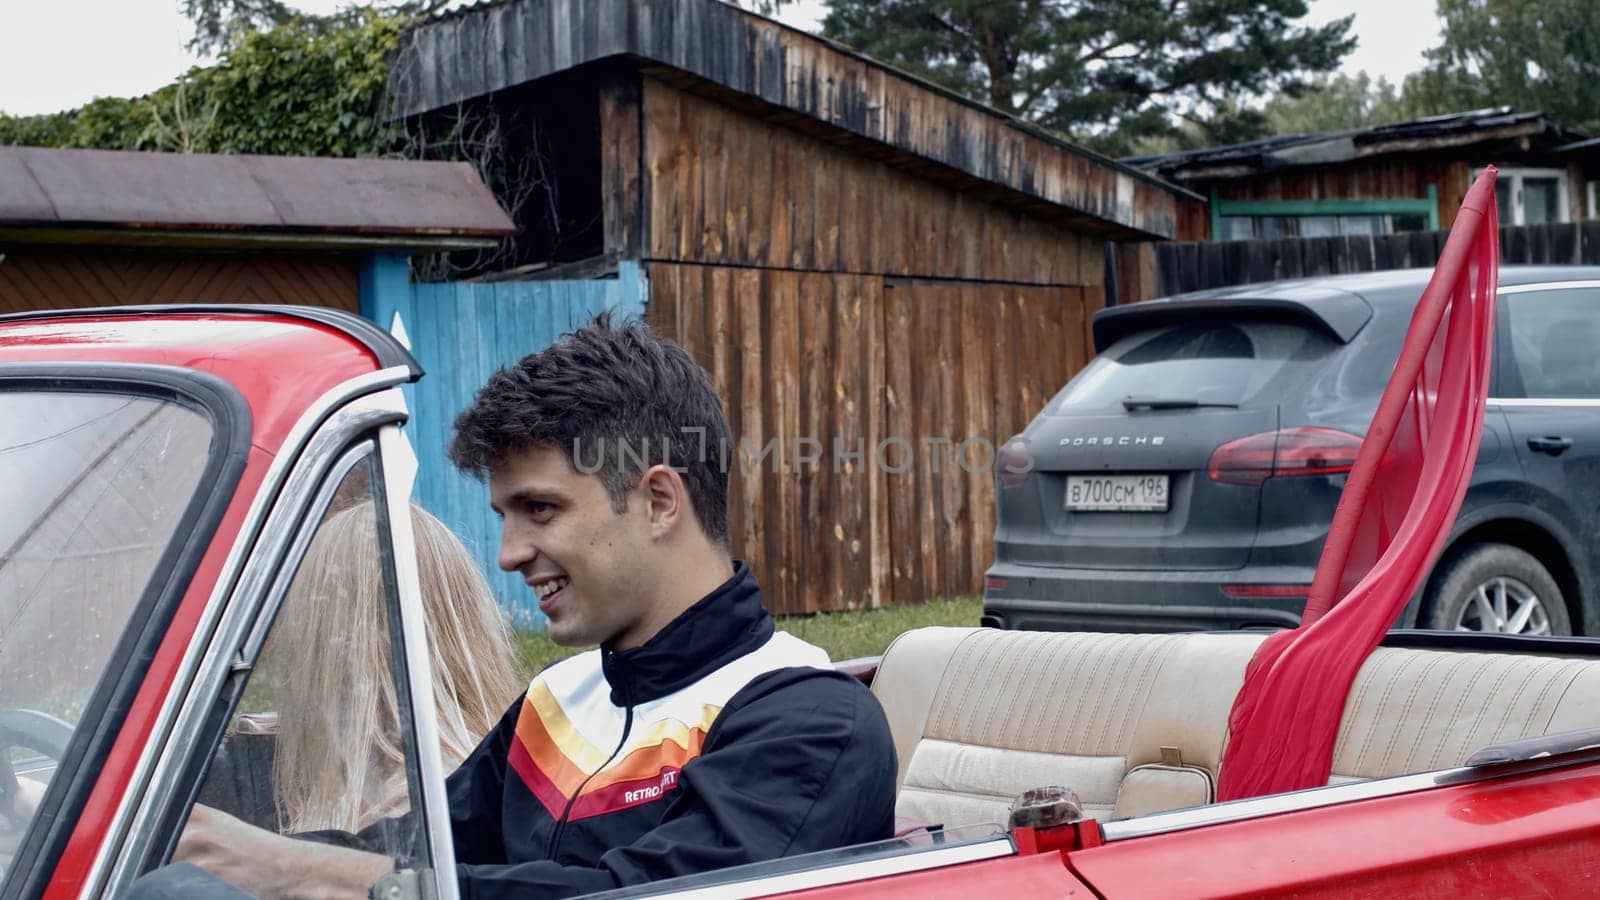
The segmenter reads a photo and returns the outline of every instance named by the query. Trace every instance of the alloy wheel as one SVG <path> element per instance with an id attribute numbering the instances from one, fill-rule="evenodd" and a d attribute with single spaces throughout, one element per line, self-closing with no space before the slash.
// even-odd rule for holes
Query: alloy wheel
<path id="1" fill-rule="evenodd" d="M 1455 631 L 1537 635 L 1551 635 L 1550 617 L 1543 601 L 1531 587 L 1516 578 L 1496 576 L 1480 584 L 1470 593 L 1454 624 Z"/>

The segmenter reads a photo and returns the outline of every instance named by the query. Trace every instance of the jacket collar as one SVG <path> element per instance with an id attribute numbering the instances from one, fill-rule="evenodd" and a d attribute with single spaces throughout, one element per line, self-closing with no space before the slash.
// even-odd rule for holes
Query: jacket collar
<path id="1" fill-rule="evenodd" d="M 621 652 L 601 646 L 602 671 L 611 689 L 611 702 L 620 708 L 658 700 L 690 685 L 724 665 L 763 646 L 775 631 L 774 623 L 762 605 L 759 586 L 745 562 L 735 560 L 733 576 L 682 613 L 644 644 Z"/>

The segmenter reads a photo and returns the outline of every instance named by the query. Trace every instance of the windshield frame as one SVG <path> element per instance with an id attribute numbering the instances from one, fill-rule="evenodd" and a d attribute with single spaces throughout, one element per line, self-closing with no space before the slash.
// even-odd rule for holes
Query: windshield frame
<path id="1" fill-rule="evenodd" d="M 109 657 L 30 826 L 0 884 L 0 897 L 41 895 L 69 839 L 175 613 L 237 488 L 250 448 L 250 409 L 242 396 L 230 383 L 208 373 L 176 367 L 127 363 L 87 362 L 83 363 L 0 364 L 0 391 L 13 392 L 117 394 L 178 404 L 206 418 L 211 428 L 211 445 L 196 488 L 129 617 L 129 623 Z"/>

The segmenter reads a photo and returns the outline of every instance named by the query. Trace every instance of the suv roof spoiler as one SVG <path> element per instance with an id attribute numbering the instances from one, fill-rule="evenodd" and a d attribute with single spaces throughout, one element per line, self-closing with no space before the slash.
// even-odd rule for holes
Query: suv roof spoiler
<path id="1" fill-rule="evenodd" d="M 1349 343 L 1373 316 L 1373 309 L 1361 296 L 1344 291 L 1329 289 L 1300 289 L 1291 297 L 1264 297 L 1234 296 L 1232 290 L 1225 296 L 1205 295 L 1154 300 L 1103 309 L 1093 315 L 1092 332 L 1095 352 L 1102 352 L 1118 340 L 1134 332 L 1199 319 L 1221 318 L 1263 320 L 1296 320 L 1319 328 L 1342 343 Z"/>

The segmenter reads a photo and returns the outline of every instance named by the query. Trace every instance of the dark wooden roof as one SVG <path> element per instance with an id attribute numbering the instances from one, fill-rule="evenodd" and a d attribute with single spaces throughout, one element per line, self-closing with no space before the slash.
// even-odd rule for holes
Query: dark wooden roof
<path id="1" fill-rule="evenodd" d="M 1321 166 L 1374 157 L 1413 154 L 1458 153 L 1474 159 L 1487 153 L 1552 154 L 1564 151 L 1584 135 L 1541 113 L 1516 111 L 1508 106 L 1441 115 L 1364 129 L 1336 132 L 1279 136 L 1243 143 L 1158 155 L 1125 158 L 1123 162 L 1152 173 L 1184 182 L 1198 179 L 1239 177 L 1297 166 Z"/>
<path id="2" fill-rule="evenodd" d="M 419 115 L 605 59 L 632 58 L 647 72 L 686 75 L 716 90 L 755 99 L 792 119 L 798 116 L 840 134 L 1004 189 L 1031 203 L 1047 204 L 1113 232 L 1170 239 L 1176 231 L 1179 204 L 1200 201 L 1198 196 L 1141 171 L 1079 148 L 1056 135 L 891 67 L 844 46 L 715 0 L 505 0 L 450 13 L 415 27 L 404 39 L 389 85 L 399 116 Z"/>
<path id="3" fill-rule="evenodd" d="M 515 232 L 515 226 L 473 170 L 463 163 L 255 156 L 192 155 L 0 146 L 0 237 L 7 240 L 89 243 L 230 246 L 290 245 L 302 249 L 368 246 L 386 246 L 422 249 L 481 245 Z"/>

